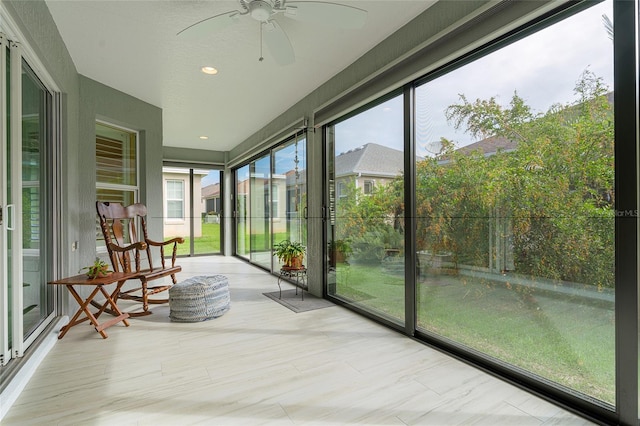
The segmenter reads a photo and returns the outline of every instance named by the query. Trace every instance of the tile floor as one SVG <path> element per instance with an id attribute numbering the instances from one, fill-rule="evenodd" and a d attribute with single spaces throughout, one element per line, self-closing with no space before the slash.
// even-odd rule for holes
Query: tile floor
<path id="1" fill-rule="evenodd" d="M 2 422 L 3 425 L 262 425 L 334 425 L 357 424 L 386 425 L 585 425 L 589 422 L 489 375 L 340 307 L 336 306 L 297 314 L 261 294 L 277 289 L 276 278 L 235 258 L 225 257 L 183 259 L 181 279 L 196 275 L 223 273 L 229 277 L 232 305 L 230 311 L 218 319 L 199 323 L 170 323 L 167 305 L 155 305 L 153 315 L 131 319 L 128 329 L 120 323 L 108 329 L 109 339 L 103 340 L 88 323 L 74 327 L 54 347 Z"/>

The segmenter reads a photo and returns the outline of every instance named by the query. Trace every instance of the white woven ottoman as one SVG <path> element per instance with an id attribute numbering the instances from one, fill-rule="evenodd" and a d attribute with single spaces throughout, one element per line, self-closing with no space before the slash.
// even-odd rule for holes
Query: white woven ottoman
<path id="1" fill-rule="evenodd" d="M 177 322 L 197 322 L 219 317 L 230 309 L 230 299 L 227 276 L 222 275 L 215 275 L 211 276 L 195 276 L 172 286 L 169 291 L 170 320 Z"/>

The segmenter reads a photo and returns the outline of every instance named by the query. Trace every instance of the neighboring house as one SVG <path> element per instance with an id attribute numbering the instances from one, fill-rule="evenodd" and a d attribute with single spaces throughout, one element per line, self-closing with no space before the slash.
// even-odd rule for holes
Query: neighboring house
<path id="1" fill-rule="evenodd" d="M 190 220 L 191 190 L 189 189 L 190 181 L 189 169 L 179 168 L 163 167 L 163 222 L 164 236 L 167 238 L 177 236 L 186 236 L 190 235 Z M 202 237 L 202 216 L 205 211 L 205 201 L 203 197 L 199 197 L 193 204 L 194 231 L 193 237 Z M 194 170 L 193 181 L 194 188 L 200 188 L 202 178 L 208 174 L 209 170 Z"/>
<path id="2" fill-rule="evenodd" d="M 475 152 L 481 152 L 485 158 L 494 155 L 499 152 L 512 152 L 517 148 L 518 142 L 501 136 L 491 136 L 481 140 L 462 147 L 455 150 L 457 152 L 465 155 L 469 155 Z M 442 155 L 438 160 L 438 165 L 447 165 L 451 160 L 448 155 Z"/>
<path id="3" fill-rule="evenodd" d="M 404 153 L 400 151 L 373 143 L 370 143 L 341 154 L 335 157 L 336 194 L 338 198 L 345 195 L 346 185 L 350 182 L 355 182 L 357 188 L 360 188 L 363 194 L 370 194 L 376 186 L 383 186 L 402 173 L 404 169 Z M 488 270 L 495 270 L 499 272 L 514 269 L 513 260 L 512 234 L 510 221 L 505 218 L 496 219 L 491 227 L 491 234 L 488 238 L 490 247 Z M 494 155 L 499 151 L 509 152 L 516 149 L 518 143 L 501 137 L 489 137 L 457 150 L 467 155 L 478 150 L 486 156 Z M 443 159 L 438 162 L 443 165 L 448 163 L 449 159 Z M 423 160 L 419 156 L 416 161 Z"/>
<path id="4" fill-rule="evenodd" d="M 335 185 L 337 197 L 345 196 L 347 182 L 355 182 L 356 188 L 360 188 L 363 194 L 370 194 L 376 186 L 384 185 L 402 173 L 404 169 L 404 152 L 374 143 L 369 143 L 360 147 L 350 150 L 335 157 L 335 174 L 336 180 Z"/>
<path id="5" fill-rule="evenodd" d="M 211 220 L 214 216 L 219 222 L 219 218 L 222 211 L 220 183 L 213 183 L 215 184 L 208 185 L 201 188 L 201 198 L 204 205 L 204 217 L 205 222 Z"/>
<path id="6" fill-rule="evenodd" d="M 306 170 L 300 170 L 296 172 L 296 170 L 290 170 L 285 173 L 286 183 L 286 213 L 288 218 L 295 216 L 299 213 L 300 205 L 306 205 L 306 194 L 307 190 L 306 181 Z"/>
<path id="7" fill-rule="evenodd" d="M 517 142 L 500 136 L 491 136 L 460 148 L 456 151 L 463 154 L 469 154 L 476 151 L 480 151 L 485 157 L 493 155 L 499 151 L 504 152 L 509 152 L 514 151 L 517 147 Z"/>
<path id="8" fill-rule="evenodd" d="M 245 179 L 237 183 L 237 203 L 234 209 L 236 212 L 237 217 L 250 221 L 249 225 L 251 234 L 264 234 L 271 226 L 274 233 L 286 232 L 286 220 L 281 220 L 286 218 L 289 210 L 289 204 L 287 184 L 288 176 L 281 174 L 272 174 L 269 178 L 257 173 L 249 179 Z M 246 217 L 251 209 L 253 215 L 250 217 Z M 270 209 L 266 210 L 264 207 L 270 205 Z M 267 187 L 271 182 L 271 188 Z M 270 219 L 273 214 L 273 221 Z"/>

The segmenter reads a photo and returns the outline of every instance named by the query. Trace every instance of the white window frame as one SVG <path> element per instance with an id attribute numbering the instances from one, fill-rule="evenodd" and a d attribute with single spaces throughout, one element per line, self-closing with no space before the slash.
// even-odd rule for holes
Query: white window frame
<path id="1" fill-rule="evenodd" d="M 135 136 L 135 157 L 134 161 L 136 174 L 134 185 L 114 184 L 99 182 L 96 176 L 96 190 L 101 189 L 133 193 L 133 198 L 134 202 L 139 202 L 139 188 L 140 176 L 139 172 L 140 150 L 140 136 L 138 131 L 101 120 L 96 120 L 96 125 L 100 125 L 105 126 L 131 134 Z M 97 229 L 96 238 L 96 248 L 98 253 L 106 253 L 107 251 L 103 241 L 101 232 Z M 96 138 L 99 136 L 96 130 Z M 97 166 L 96 168 L 96 175 L 97 173 Z"/>
<path id="2" fill-rule="evenodd" d="M 177 179 L 174 178 L 170 179 L 165 179 L 165 201 L 164 206 L 166 222 L 171 223 L 184 222 L 185 218 L 185 181 L 182 179 Z M 181 217 L 169 217 L 169 202 L 173 201 L 179 201 L 181 204 Z M 182 198 L 179 199 L 175 198 L 171 198 L 169 195 L 169 183 L 179 183 L 181 187 Z"/>
<path id="3" fill-rule="evenodd" d="M 374 190 L 375 186 L 375 181 L 370 179 L 366 179 L 368 180 L 364 180 L 363 185 L 363 194 L 368 195 L 372 194 Z M 369 190 L 367 190 L 367 187 L 370 186 Z"/>

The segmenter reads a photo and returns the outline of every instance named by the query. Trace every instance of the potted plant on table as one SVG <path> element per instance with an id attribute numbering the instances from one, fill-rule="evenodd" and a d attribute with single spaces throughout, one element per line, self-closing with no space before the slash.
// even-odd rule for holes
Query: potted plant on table
<path id="1" fill-rule="evenodd" d="M 338 263 L 345 263 L 347 259 L 353 252 L 349 241 L 344 239 L 340 239 L 336 240 L 332 240 L 329 244 L 329 253 L 330 265 L 334 266 Z"/>
<path id="2" fill-rule="evenodd" d="M 86 275 L 91 279 L 93 279 L 101 277 L 105 277 L 111 274 L 113 272 L 109 269 L 109 265 L 105 262 L 98 258 L 96 258 L 94 264 L 81 269 L 81 271 L 87 270 Z"/>
<path id="3" fill-rule="evenodd" d="M 280 261 L 284 262 L 284 268 L 299 269 L 303 267 L 302 263 L 305 253 L 305 247 L 299 242 L 294 242 L 290 240 L 282 240 L 274 245 L 274 253 Z"/>

